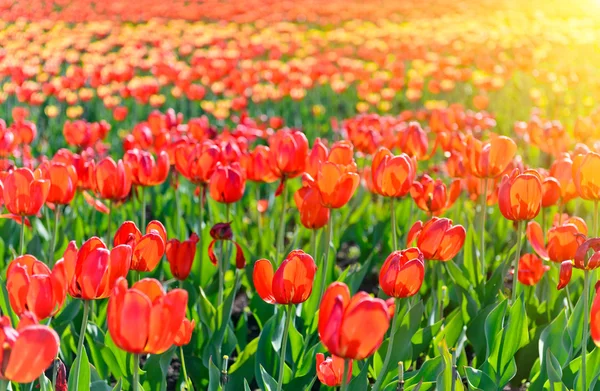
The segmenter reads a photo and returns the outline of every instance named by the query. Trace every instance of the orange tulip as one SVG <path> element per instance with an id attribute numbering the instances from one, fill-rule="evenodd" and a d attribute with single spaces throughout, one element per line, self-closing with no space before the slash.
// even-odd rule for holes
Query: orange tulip
<path id="1" fill-rule="evenodd" d="M 424 211 L 435 214 L 441 213 L 448 209 L 453 205 L 460 195 L 461 189 L 461 181 L 457 179 L 453 181 L 448 190 L 446 186 L 440 179 L 434 180 L 426 174 L 417 181 L 413 182 L 410 193 L 417 206 Z"/>
<path id="2" fill-rule="evenodd" d="M 80 189 L 91 190 L 95 188 L 94 180 L 95 162 L 90 155 L 84 152 L 81 155 L 73 153 L 67 149 L 60 149 L 54 156 L 52 159 L 53 162 L 62 163 L 68 166 L 70 165 L 75 168 L 77 175 L 77 185 Z"/>
<path id="3" fill-rule="evenodd" d="M 407 244 L 409 245 L 416 240 L 416 245 L 423 254 L 425 259 L 430 260 L 448 261 L 456 256 L 464 244 L 466 232 L 462 225 L 452 225 L 452 220 L 445 218 L 440 218 L 434 217 L 424 224 L 420 221 L 415 222 L 407 234 Z"/>
<path id="4" fill-rule="evenodd" d="M 300 213 L 300 220 L 303 226 L 309 229 L 319 229 L 326 225 L 330 217 L 330 210 L 323 206 L 319 191 L 313 187 L 308 186 L 304 186 L 297 191 L 294 195 L 294 199 L 297 207 Z"/>
<path id="5" fill-rule="evenodd" d="M 183 346 L 189 344 L 195 327 L 195 320 L 191 320 L 184 318 L 174 340 L 174 344 L 177 346 Z"/>
<path id="6" fill-rule="evenodd" d="M 536 285 L 542 278 L 546 271 L 550 270 L 550 266 L 544 265 L 542 260 L 534 254 L 525 254 L 520 257 L 518 268 L 518 279 L 520 283 L 525 285 L 532 286 Z"/>
<path id="7" fill-rule="evenodd" d="M 310 153 L 307 157 L 306 162 L 306 167 L 305 172 L 312 176 L 310 177 L 316 178 L 318 173 L 321 162 L 326 161 L 328 156 L 329 152 L 326 146 L 320 138 L 316 138 Z"/>
<path id="8" fill-rule="evenodd" d="M 389 327 L 390 320 L 386 303 L 382 299 L 373 298 L 364 292 L 360 292 L 351 298 L 349 289 L 344 283 L 334 282 L 326 289 L 320 305 L 318 331 L 321 341 L 330 353 L 345 359 L 361 360 L 374 354 L 381 344 Z"/>
<path id="9" fill-rule="evenodd" d="M 592 304 L 590 316 L 590 326 L 591 336 L 596 346 L 600 346 L 600 284 L 596 283 L 596 294 L 594 300 Z"/>
<path id="10" fill-rule="evenodd" d="M 421 159 L 426 157 L 428 148 L 428 142 L 427 135 L 418 122 L 414 121 L 407 124 L 409 125 L 399 132 L 399 137 L 398 144 L 400 151 L 401 151 L 411 157 L 415 157 L 417 159 Z"/>
<path id="11" fill-rule="evenodd" d="M 168 177 L 170 165 L 167 152 L 163 151 L 158 155 L 158 159 L 156 161 L 151 153 L 137 149 L 127 150 L 124 156 L 124 162 L 130 166 L 132 183 L 138 186 L 155 186 L 164 182 Z"/>
<path id="12" fill-rule="evenodd" d="M 498 136 L 494 134 L 490 134 L 490 140 L 486 142 L 481 141 L 469 136 L 466 148 L 470 172 L 475 176 L 479 178 L 494 178 L 500 176 L 508 166 L 512 160 L 516 152 L 517 146 L 513 140 L 504 136 Z"/>
<path id="13" fill-rule="evenodd" d="M 96 165 L 94 175 L 97 193 L 103 198 L 113 201 L 120 201 L 126 198 L 129 194 L 131 189 L 132 181 L 131 171 L 128 165 L 121 160 L 119 160 L 117 164 L 112 158 L 108 157 L 102 160 Z"/>
<path id="14" fill-rule="evenodd" d="M 600 154 L 594 152 L 590 152 L 584 155 L 578 155 L 574 158 L 572 168 L 573 181 L 578 193 L 583 199 L 596 201 L 600 200 L 600 177 L 598 174 L 600 171 Z"/>
<path id="15" fill-rule="evenodd" d="M 59 337 L 55 331 L 46 326 L 33 324 L 22 325 L 16 330 L 11 327 L 10 319 L 4 315 L 0 320 L 0 341 L 2 341 L 2 347 L 3 353 L 0 357 L 0 378 L 19 383 L 28 383 L 32 382 L 40 376 L 51 364 L 55 358 L 59 350 Z"/>
<path id="16" fill-rule="evenodd" d="M 31 255 L 19 256 L 9 264 L 6 275 L 6 286 L 11 306 L 18 317 L 28 311 L 34 314 L 37 320 L 42 320 L 54 315 L 63 305 L 66 294 L 66 279 L 64 261 L 57 262 L 52 271 L 42 262 Z"/>
<path id="17" fill-rule="evenodd" d="M 542 196 L 541 207 L 549 207 L 557 204 L 561 196 L 561 186 L 557 179 L 553 177 L 546 175 L 542 181 Z"/>
<path id="18" fill-rule="evenodd" d="M 54 204 L 65 205 L 69 204 L 75 196 L 78 184 L 78 176 L 74 166 L 70 164 L 66 164 L 57 162 L 45 162 L 40 167 L 45 178 L 49 180 L 50 184 L 50 188 L 46 202 Z"/>
<path id="19" fill-rule="evenodd" d="M 573 162 L 568 154 L 565 153 L 555 160 L 550 168 L 549 174 L 553 177 L 557 179 L 560 185 L 560 194 L 563 204 L 577 197 L 578 193 L 573 180 Z"/>
<path id="20" fill-rule="evenodd" d="M 202 143 L 190 144 L 180 144 L 175 151 L 175 167 L 181 174 L 191 182 L 197 185 L 207 184 L 221 159 L 221 150 L 213 141 L 206 141 Z"/>
<path id="21" fill-rule="evenodd" d="M 373 188 L 377 194 L 387 197 L 402 197 L 409 193 L 416 174 L 416 167 L 414 161 L 405 154 L 397 155 L 393 155 L 388 149 L 381 147 L 374 156 L 371 167 L 371 171 L 373 182 Z"/>
<path id="22" fill-rule="evenodd" d="M 268 140 L 270 149 L 270 166 L 277 177 L 283 180 L 287 178 L 292 178 L 300 175 L 305 171 L 306 159 L 308 152 L 308 141 L 304 133 L 297 130 L 282 129 L 274 133 Z"/>
<path id="23" fill-rule="evenodd" d="M 246 264 L 246 260 L 243 251 L 241 247 L 237 242 L 233 241 L 233 234 L 230 223 L 217 223 L 211 228 L 210 233 L 212 240 L 208 247 L 208 254 L 210 259 L 214 266 L 218 266 L 218 260 L 214 252 L 214 246 L 217 241 L 231 241 L 235 245 L 236 249 L 236 269 L 243 269 Z"/>
<path id="24" fill-rule="evenodd" d="M 424 259 L 423 255 L 419 249 L 414 247 L 404 250 L 394 251 L 387 257 L 382 266 L 379 275 L 379 284 L 386 295 L 397 298 L 405 298 L 415 295 L 420 289 L 423 282 L 425 270 L 424 267 Z"/>
<path id="25" fill-rule="evenodd" d="M 279 267 L 275 273 L 272 264 L 268 259 L 260 259 L 255 263 L 253 273 L 253 282 L 259 296 L 266 302 L 272 304 L 298 304 L 307 300 L 311 294 L 317 267 L 312 257 L 301 250 L 294 250 L 287 256 Z"/>
<path id="26" fill-rule="evenodd" d="M 101 299 L 109 296 L 116 281 L 120 277 L 125 277 L 130 269 L 132 253 L 130 245 L 119 245 L 109 251 L 99 237 L 92 237 L 83 244 L 78 250 L 74 240 L 69 243 L 64 254 L 64 261 L 68 293 L 73 297 L 86 300 Z"/>
<path id="27" fill-rule="evenodd" d="M 277 180 L 277 176 L 274 174 L 269 161 L 270 151 L 268 147 L 263 145 L 259 145 L 251 152 L 241 156 L 241 164 L 245 172 L 245 175 L 249 181 L 271 183 Z"/>
<path id="28" fill-rule="evenodd" d="M 167 259 L 168 260 L 171 272 L 175 278 L 182 281 L 188 278 L 191 271 L 196 252 L 197 244 L 199 240 L 198 234 L 192 233 L 189 239 L 184 241 L 180 241 L 176 239 L 169 240 L 166 244 L 165 251 Z"/>
<path id="29" fill-rule="evenodd" d="M 239 201 L 243 196 L 245 189 L 245 179 L 240 166 L 237 162 L 230 165 L 226 166 L 218 164 L 210 179 L 210 194 L 213 199 L 218 202 L 230 204 Z"/>
<path id="30" fill-rule="evenodd" d="M 0 182 L 0 195 L 3 195 L 5 205 L 9 212 L 15 215 L 37 215 L 47 199 L 51 185 L 50 181 L 43 178 L 43 172 L 38 169 L 33 172 L 27 168 L 16 168 L 8 173 Z"/>
<path id="31" fill-rule="evenodd" d="M 321 383 L 329 387 L 336 387 L 342 385 L 344 366 L 344 359 L 333 355 L 325 359 L 324 353 L 316 353 L 316 369 L 318 378 Z M 349 383 L 352 377 L 352 361 L 350 361 L 346 382 Z"/>
<path id="32" fill-rule="evenodd" d="M 129 290 L 126 278 L 120 278 L 116 283 L 108 305 L 107 318 L 108 328 L 115 345 L 125 351 L 135 354 L 160 354 L 168 350 L 174 343 L 185 316 L 188 298 L 188 292 L 182 289 L 174 289 L 166 294 L 161 283 L 154 279 L 146 278 L 136 282 Z"/>
<path id="33" fill-rule="evenodd" d="M 542 198 L 542 186 L 539 175 L 536 171 L 530 170 L 520 173 L 518 169 L 514 169 L 510 176 L 504 176 L 500 185 L 498 197 L 500 210 L 504 217 L 509 220 L 516 221 L 530 220 L 536 217 L 540 211 Z"/>
<path id="34" fill-rule="evenodd" d="M 587 227 L 584 221 L 577 217 L 573 217 L 559 225 L 555 225 L 548 230 L 547 237 L 548 241 L 544 246 L 544 238 L 541 226 L 537 222 L 533 221 L 529 222 L 527 226 L 527 237 L 535 252 L 541 257 L 557 263 L 574 259 L 577 249 L 584 240 L 587 233 Z"/>
<path id="35" fill-rule="evenodd" d="M 165 252 L 165 247 L 167 238 L 167 234 L 163 224 L 156 220 L 149 222 L 146 228 L 146 234 L 142 235 L 136 224 L 131 221 L 126 221 L 119 227 L 114 236 L 113 242 L 113 246 L 128 245 L 132 248 L 132 259 L 130 269 L 143 272 L 153 271 L 160 261 Z"/>

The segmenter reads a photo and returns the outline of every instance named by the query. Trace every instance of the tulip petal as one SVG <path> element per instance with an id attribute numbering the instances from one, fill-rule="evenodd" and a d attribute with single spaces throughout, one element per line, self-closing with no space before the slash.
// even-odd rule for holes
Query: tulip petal
<path id="1" fill-rule="evenodd" d="M 9 357 L 8 363 L 4 372 L 4 377 L 18 383 L 28 383 L 33 381 L 40 376 L 45 369 L 50 365 L 58 353 L 59 345 L 59 338 L 56 332 L 46 326 L 35 325 L 29 326 L 21 330 L 16 340 Z"/>
<path id="2" fill-rule="evenodd" d="M 273 280 L 274 274 L 273 267 L 270 261 L 265 259 L 261 259 L 255 262 L 253 273 L 253 282 L 256 290 L 259 296 L 266 302 L 271 304 L 275 304 L 276 300 L 273 294 Z"/>

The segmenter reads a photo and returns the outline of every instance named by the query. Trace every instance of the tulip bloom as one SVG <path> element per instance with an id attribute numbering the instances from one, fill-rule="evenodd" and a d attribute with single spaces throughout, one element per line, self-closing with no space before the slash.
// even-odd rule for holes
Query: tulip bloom
<path id="1" fill-rule="evenodd" d="M 156 161 L 151 153 L 137 149 L 133 149 L 126 152 L 123 161 L 130 166 L 132 183 L 137 186 L 145 186 L 143 187 L 155 186 L 163 183 L 168 177 L 170 165 L 167 152 L 163 151 L 158 155 L 158 159 Z"/>
<path id="2" fill-rule="evenodd" d="M 333 355 L 325 359 L 324 353 L 316 353 L 316 369 L 318 378 L 321 383 L 329 387 L 336 387 L 342 385 L 344 366 L 344 359 Z M 352 377 L 352 361 L 350 361 L 349 368 L 346 380 L 346 383 L 349 383 Z"/>
<path id="3" fill-rule="evenodd" d="M 43 164 L 40 168 L 43 172 L 45 178 L 49 180 L 50 184 L 50 188 L 46 202 L 53 204 L 66 205 L 72 201 L 76 193 L 78 182 L 78 176 L 74 166 L 73 165 L 56 162 L 48 162 Z"/>
<path id="4" fill-rule="evenodd" d="M 360 182 L 360 177 L 356 171 L 356 167 L 352 168 L 328 161 L 322 164 L 315 180 L 307 174 L 303 178 L 303 187 L 311 187 L 318 190 L 321 198 L 321 202 L 323 206 L 332 209 L 340 208 L 346 205 L 355 192 Z"/>
<path id="5" fill-rule="evenodd" d="M 114 235 L 113 246 L 129 245 L 132 250 L 131 270 L 146 272 L 154 270 L 164 254 L 167 237 L 166 231 L 163 224 L 155 220 L 148 223 L 145 236 L 142 234 L 134 222 L 130 221 L 126 221 L 122 224 Z"/>
<path id="6" fill-rule="evenodd" d="M 309 229 L 315 230 L 321 228 L 326 225 L 330 217 L 330 210 L 322 205 L 321 197 L 319 191 L 311 187 L 307 186 L 299 189 L 294 195 L 294 200 L 300 213 L 300 220 L 303 226 Z"/>
<path id="7" fill-rule="evenodd" d="M 551 268 L 544 264 L 540 258 L 534 254 L 525 254 L 519 259 L 518 269 L 518 281 L 522 284 L 530 286 L 534 286 L 541 280 L 545 273 Z M 514 275 L 514 269 L 513 272 Z"/>
<path id="8" fill-rule="evenodd" d="M 560 185 L 560 195 L 562 204 L 566 203 L 572 199 L 576 198 L 578 194 L 573 179 L 573 162 L 568 154 L 565 153 L 556 159 L 552 164 L 550 168 L 549 174 L 553 177 L 557 179 Z"/>
<path id="9" fill-rule="evenodd" d="M 405 298 L 415 295 L 420 289 L 423 282 L 425 272 L 423 255 L 419 249 L 414 247 L 404 250 L 392 252 L 384 262 L 379 274 L 379 284 L 386 295 L 396 298 Z"/>
<path id="10" fill-rule="evenodd" d="M 410 190 L 416 174 L 416 167 L 414 162 L 407 154 L 393 155 L 388 149 L 381 147 L 374 156 L 371 167 L 371 171 L 374 191 L 378 194 L 387 197 L 392 197 L 399 198 L 408 194 Z"/>
<path id="11" fill-rule="evenodd" d="M 584 270 L 587 278 L 590 271 L 600 267 L 600 238 L 592 238 L 583 242 L 577 249 L 573 261 L 569 260 L 561 262 L 559 282 L 557 289 L 562 289 L 569 283 L 572 275 L 572 268 L 574 267 L 581 270 Z M 593 252 L 589 257 L 588 254 L 589 251 Z"/>
<path id="12" fill-rule="evenodd" d="M 221 159 L 221 151 L 218 145 L 210 140 L 202 143 L 188 144 L 183 143 L 178 146 L 175 151 L 175 167 L 181 174 L 191 182 L 197 185 L 206 185 L 208 182 Z"/>
<path id="13" fill-rule="evenodd" d="M 210 179 L 210 194 L 213 199 L 218 202 L 230 204 L 239 201 L 243 196 L 245 189 L 245 178 L 238 163 L 233 163 L 230 165 L 226 166 L 218 164 Z"/>
<path id="14" fill-rule="evenodd" d="M 594 152 L 590 152 L 584 155 L 578 155 L 574 158 L 572 168 L 573 181 L 578 193 L 583 199 L 596 201 L 600 200 L 600 178 L 598 174 L 600 171 L 600 154 Z"/>
<path id="15" fill-rule="evenodd" d="M 561 194 L 561 188 L 560 184 L 556 178 L 546 175 L 542 181 L 542 199 L 541 206 L 545 208 L 558 204 L 556 203 L 560 200 Z"/>
<path id="16" fill-rule="evenodd" d="M 335 282 L 326 289 L 320 305 L 318 331 L 321 341 L 330 353 L 339 357 L 346 359 L 361 360 L 370 356 L 379 348 L 389 327 L 389 318 L 387 305 L 383 299 L 373 298 L 364 292 L 360 292 L 351 298 L 349 288 L 344 283 Z"/>
<path id="17" fill-rule="evenodd" d="M 467 141 L 467 154 L 469 167 L 471 174 L 479 178 L 495 178 L 501 175 L 511 162 L 516 152 L 517 147 L 514 141 L 508 137 L 491 134 L 490 140 L 485 143 L 470 136 Z"/>
<path id="18" fill-rule="evenodd" d="M 536 171 L 530 170 L 520 173 L 517 168 L 509 175 L 504 176 L 500 185 L 498 198 L 500 210 L 504 217 L 513 221 L 519 221 L 530 220 L 536 217 L 540 211 L 542 198 L 542 186 L 539 175 Z"/>
<path id="19" fill-rule="evenodd" d="M 176 239 L 169 240 L 166 244 L 165 251 L 167 259 L 169 263 L 170 269 L 174 277 L 181 281 L 185 280 L 189 276 L 195 256 L 199 236 L 193 232 L 189 239 L 184 241 L 180 241 Z"/>
<path id="20" fill-rule="evenodd" d="M 466 236 L 466 231 L 462 225 L 454 225 L 450 219 L 434 217 L 424 224 L 420 221 L 415 222 L 407 234 L 407 246 L 416 241 L 416 245 L 423 254 L 424 258 L 428 260 L 436 260 L 445 262 L 455 257 L 463 246 Z"/>
<path id="21" fill-rule="evenodd" d="M 308 152 L 308 141 L 304 133 L 297 130 L 282 129 L 273 134 L 268 140 L 270 151 L 270 155 L 269 159 L 270 165 L 275 175 L 283 181 L 287 178 L 293 178 L 303 173 L 305 169 L 306 159 Z"/>
<path id="22" fill-rule="evenodd" d="M 590 323 L 591 335 L 594 342 L 596 346 L 600 346 L 600 284 L 596 283 L 596 294 L 591 308 L 590 319 Z"/>
<path id="23" fill-rule="evenodd" d="M 17 168 L 7 173 L 0 183 L 0 195 L 3 196 L 5 205 L 9 212 L 15 215 L 26 216 L 37 215 L 45 202 L 50 191 L 51 182 L 43 177 L 43 172 L 38 169 L 33 172 L 28 168 Z"/>
<path id="24" fill-rule="evenodd" d="M 52 271 L 42 262 L 31 255 L 19 256 L 9 264 L 6 277 L 6 285 L 11 306 L 17 315 L 21 316 L 28 311 L 34 314 L 37 320 L 43 320 L 57 313 L 63 305 L 66 294 L 66 278 L 64 262 L 58 261 Z"/>
<path id="25" fill-rule="evenodd" d="M 210 234 L 213 240 L 211 242 L 208 247 L 208 252 L 209 258 L 213 264 L 213 265 L 218 266 L 218 260 L 214 252 L 214 246 L 217 241 L 231 241 L 235 245 L 236 249 L 236 269 L 243 269 L 246 264 L 246 260 L 243 251 L 241 247 L 237 242 L 233 241 L 233 234 L 230 223 L 218 223 L 213 226 L 210 231 Z"/>
<path id="26" fill-rule="evenodd" d="M 120 278 L 116 283 L 108 304 L 107 318 L 108 328 L 115 345 L 125 351 L 135 354 L 160 354 L 168 350 L 174 343 L 185 316 L 188 298 L 188 292 L 182 289 L 174 289 L 168 293 L 165 292 L 160 282 L 154 279 L 146 278 L 136 282 L 129 290 L 126 278 Z"/>
<path id="27" fill-rule="evenodd" d="M 183 346 L 189 344 L 195 327 L 195 320 L 191 320 L 184 318 L 179 329 L 178 330 L 173 343 L 177 346 Z"/>
<path id="28" fill-rule="evenodd" d="M 11 381 L 18 383 L 28 383 L 32 382 L 40 376 L 52 363 L 59 351 L 59 338 L 56 332 L 47 326 L 34 324 L 20 325 L 16 331 L 11 326 L 10 320 L 7 316 L 3 316 L 0 320 L 0 341 L 2 341 L 2 347 L 3 353 L 0 357 L 0 379 Z"/>
<path id="29" fill-rule="evenodd" d="M 583 219 L 576 217 L 572 217 L 559 225 L 555 225 L 548 230 L 547 235 L 547 242 L 544 246 L 544 238 L 541 226 L 537 222 L 533 221 L 529 222 L 527 226 L 527 236 L 530 243 L 535 252 L 542 258 L 558 263 L 574 259 L 577 250 L 584 240 L 587 234 L 587 227 Z"/>
<path id="30" fill-rule="evenodd" d="M 429 176 L 425 174 L 417 181 L 413 182 L 410 193 L 417 206 L 421 209 L 432 214 L 439 214 L 450 208 L 460 196 L 461 188 L 461 181 L 457 179 L 453 181 L 448 190 L 446 186 L 440 179 L 434 180 Z"/>
<path id="31" fill-rule="evenodd" d="M 398 143 L 399 149 L 410 156 L 420 160 L 421 159 L 427 159 L 428 142 L 427 135 L 418 122 L 413 121 L 408 124 L 408 126 L 399 132 Z"/>
<path id="32" fill-rule="evenodd" d="M 293 250 L 286 258 L 279 267 L 275 273 L 272 264 L 268 259 L 260 259 L 254 264 L 253 279 L 254 285 L 259 296 L 266 302 L 272 304 L 298 304 L 307 300 L 311 294 L 315 275 L 317 268 L 313 258 L 308 254 L 301 250 Z"/>
<path id="33" fill-rule="evenodd" d="M 120 245 L 108 250 L 102 240 L 97 237 L 92 237 L 85 242 L 79 250 L 73 240 L 69 243 L 64 254 L 64 261 L 68 293 L 73 297 L 88 300 L 101 299 L 109 296 L 118 278 L 126 276 L 130 268 L 132 255 L 132 248 L 128 245 Z"/>
<path id="34" fill-rule="evenodd" d="M 261 145 L 257 145 L 253 151 L 242 156 L 240 161 L 245 173 L 246 178 L 251 181 L 258 182 L 271 183 L 277 180 L 277 176 L 273 172 L 269 162 L 270 150 L 267 146 Z"/>
<path id="35" fill-rule="evenodd" d="M 325 145 L 320 138 L 316 138 L 310 153 L 307 157 L 306 162 L 306 167 L 305 172 L 314 178 L 317 176 L 318 172 L 321 162 L 326 161 L 329 153 L 328 149 Z"/>
<path id="36" fill-rule="evenodd" d="M 120 201 L 126 198 L 129 194 L 131 189 L 132 181 L 131 171 L 128 165 L 121 160 L 116 163 L 112 158 L 107 157 L 96 164 L 94 175 L 97 193 L 103 198 L 112 201 Z"/>

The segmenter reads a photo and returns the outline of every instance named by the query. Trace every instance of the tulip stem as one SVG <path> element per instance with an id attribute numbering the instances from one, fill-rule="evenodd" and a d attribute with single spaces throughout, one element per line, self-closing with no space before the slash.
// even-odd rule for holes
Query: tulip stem
<path id="1" fill-rule="evenodd" d="M 348 387 L 349 381 L 348 383 L 349 367 L 349 359 L 345 359 L 344 362 L 344 367 L 342 381 L 340 391 L 346 391 Z"/>
<path id="2" fill-rule="evenodd" d="M 390 335 L 386 355 L 382 367 L 381 371 L 371 391 L 379 391 L 385 378 L 387 373 L 392 351 L 395 350 L 393 346 L 396 328 L 397 318 L 399 317 L 400 307 L 400 299 L 396 297 L 395 302 L 395 310 L 390 329 Z M 346 374 L 343 379 L 346 379 Z"/>
<path id="3" fill-rule="evenodd" d="M 55 249 L 56 243 L 56 239 L 58 232 L 58 228 L 60 216 L 60 205 L 57 204 L 55 210 L 55 215 L 53 231 L 50 244 L 49 261 L 49 262 L 51 269 L 54 265 L 55 260 L 54 259 Z"/>
<path id="4" fill-rule="evenodd" d="M 598 232 L 598 201 L 596 200 L 595 199 L 594 204 L 593 227 L 594 225 L 593 231 L 593 235 L 597 237 L 600 235 Z"/>
<path id="5" fill-rule="evenodd" d="M 109 210 L 108 215 L 108 220 L 106 238 L 106 245 L 109 246 L 111 241 L 111 226 L 112 206 L 112 200 L 109 200 L 108 205 Z"/>
<path id="6" fill-rule="evenodd" d="M 139 385 L 139 354 L 134 354 L 133 358 L 134 362 L 133 375 L 133 379 L 132 390 L 134 391 L 138 391 Z"/>
<path id="7" fill-rule="evenodd" d="M 180 201 L 179 192 L 177 188 L 175 188 L 174 190 L 175 196 L 174 194 L 175 202 L 176 213 L 175 217 L 176 223 L 175 223 L 177 235 L 177 239 L 181 239 L 181 222 L 179 218 L 180 215 L 181 217 L 180 210 Z"/>
<path id="8" fill-rule="evenodd" d="M 315 229 L 311 230 L 311 255 L 316 259 L 318 259 L 317 252 L 317 231 L 318 230 Z"/>
<path id="9" fill-rule="evenodd" d="M 516 300 L 518 287 L 517 281 L 518 283 L 518 268 L 519 264 L 522 241 L 523 231 L 524 225 L 522 221 L 517 222 L 517 247 L 513 264 L 514 271 L 513 272 L 512 300 L 511 301 L 513 304 Z"/>
<path id="10" fill-rule="evenodd" d="M 328 269 L 329 255 L 329 251 L 331 246 L 331 242 L 333 221 L 333 213 L 330 213 L 330 218 L 326 225 L 325 245 L 324 258 L 323 266 L 321 274 L 321 282 L 319 298 L 319 302 L 321 301 L 325 288 Z"/>
<path id="11" fill-rule="evenodd" d="M 187 389 L 189 390 L 193 389 L 190 386 L 189 381 L 190 381 L 188 376 L 187 373 L 185 360 L 184 355 L 183 348 L 184 347 L 180 346 L 180 353 L 181 365 L 183 373 L 184 379 L 186 386 Z"/>
<path id="12" fill-rule="evenodd" d="M 141 205 L 141 209 L 140 230 L 144 231 L 145 232 L 144 230 L 146 226 L 146 206 L 145 189 L 143 186 L 139 186 L 140 192 Z"/>
<path id="13" fill-rule="evenodd" d="M 288 336 L 291 323 L 293 308 L 293 304 L 287 304 L 285 312 L 286 320 L 283 333 L 282 339 L 282 343 L 280 353 L 280 365 L 279 370 L 277 387 L 277 391 L 281 391 L 282 390 L 285 365 L 286 352 L 287 348 Z"/>
<path id="14" fill-rule="evenodd" d="M 392 251 L 394 251 L 398 250 L 397 228 L 396 223 L 395 197 L 391 197 L 390 199 L 391 215 L 392 237 L 393 242 L 392 243 L 392 247 L 393 245 Z"/>
<path id="15" fill-rule="evenodd" d="M 282 198 L 282 207 L 281 211 L 280 224 L 278 233 L 275 262 L 278 266 L 281 263 L 280 258 L 284 247 L 286 211 L 287 205 L 288 189 L 284 181 L 283 186 L 283 191 L 281 196 Z"/>
<path id="16" fill-rule="evenodd" d="M 8 380 L 0 379 L 0 391 L 4 391 L 8 390 L 10 382 Z"/>
<path id="17" fill-rule="evenodd" d="M 482 282 L 484 286 L 486 282 L 485 253 L 485 229 L 487 209 L 487 202 L 488 182 L 487 178 L 483 180 L 483 185 L 484 187 L 481 200 L 481 212 L 480 243 L 480 256 L 481 270 Z M 477 273 L 477 270 L 474 271 Z"/>
<path id="18" fill-rule="evenodd" d="M 84 309 L 81 327 L 79 337 L 77 349 L 77 359 L 81 360 L 81 354 L 84 348 L 84 340 L 85 338 L 87 325 L 89 317 L 90 307 L 91 302 L 88 300 L 84 300 Z M 81 371 L 81 366 L 79 362 L 77 366 L 76 380 L 75 384 L 79 384 L 79 378 Z"/>
<path id="19" fill-rule="evenodd" d="M 590 271 L 586 268 L 584 272 L 583 305 L 584 318 L 583 327 L 583 337 L 581 341 L 581 355 L 582 359 L 581 364 L 581 380 L 582 390 L 586 389 L 586 363 L 587 347 L 589 336 L 589 312 L 590 278 Z"/>
<path id="20" fill-rule="evenodd" d="M 20 241 L 20 255 L 24 255 L 25 241 L 24 236 L 25 220 L 25 216 L 23 215 L 21 215 L 21 222 Z"/>
<path id="21" fill-rule="evenodd" d="M 204 214 L 205 192 L 205 187 L 203 184 L 200 188 L 200 197 L 199 218 L 197 230 L 200 241 L 200 245 L 199 258 L 200 264 L 198 280 L 199 285 L 203 284 L 201 279 L 202 275 L 203 255 L 204 257 L 203 248 L 204 244 L 203 233 Z"/>

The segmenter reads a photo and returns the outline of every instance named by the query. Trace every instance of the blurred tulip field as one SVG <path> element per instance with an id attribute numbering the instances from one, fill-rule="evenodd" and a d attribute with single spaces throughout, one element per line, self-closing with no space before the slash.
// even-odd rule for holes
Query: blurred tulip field
<path id="1" fill-rule="evenodd" d="M 252 391 L 600 390 L 600 0 L 330 0 L 0 0 L 0 391 L 169 391 L 173 390 Z"/>

